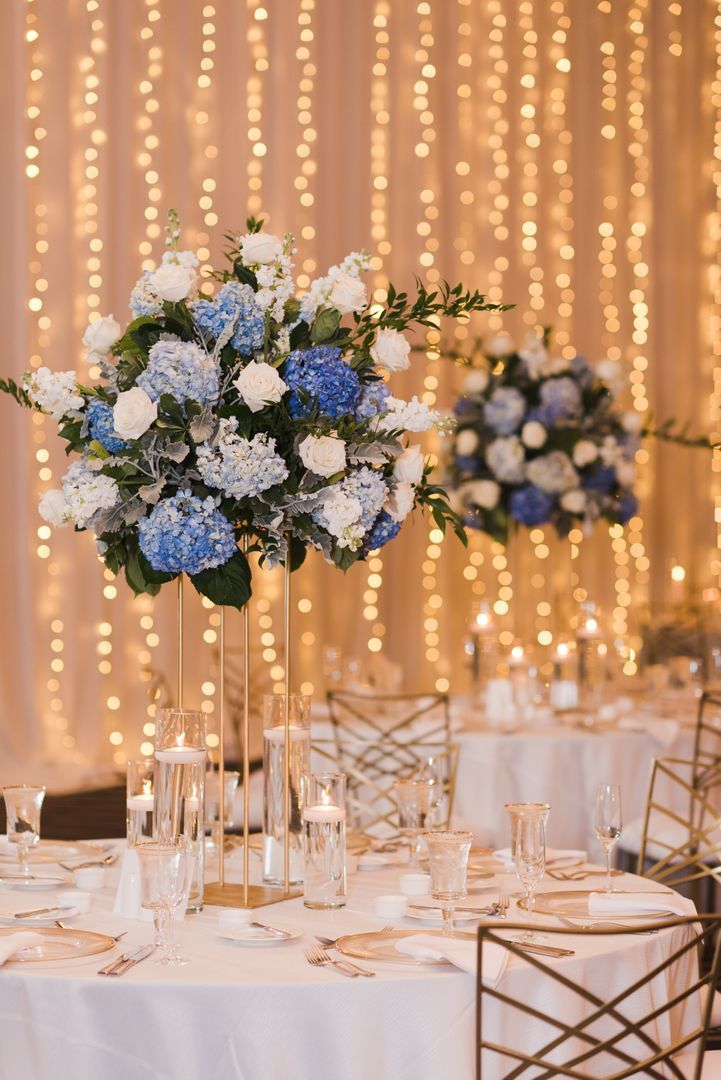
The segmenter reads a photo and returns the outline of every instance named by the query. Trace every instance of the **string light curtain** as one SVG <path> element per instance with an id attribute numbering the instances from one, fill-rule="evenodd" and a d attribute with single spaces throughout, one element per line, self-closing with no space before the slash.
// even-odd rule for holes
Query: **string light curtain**
<path id="1" fill-rule="evenodd" d="M 388 286 L 461 278 L 518 307 L 514 312 L 458 329 L 453 345 L 467 348 L 478 333 L 506 329 L 518 340 L 532 329 L 552 325 L 558 351 L 619 360 L 631 378 L 628 406 L 689 419 L 699 430 L 721 429 L 720 299 L 721 5 L 717 0 L 587 0 L 357 0 L 353 5 L 324 0 L 10 0 L 2 8 L 0 80 L 6 105 L 1 190 L 3 213 L 2 370 L 17 377 L 27 367 L 75 368 L 87 379 L 79 338 L 95 313 L 126 319 L 128 293 L 140 271 L 160 259 L 165 209 L 176 206 L 204 265 L 221 263 L 223 228 L 242 229 L 246 213 L 265 213 L 272 231 L 296 231 L 301 285 L 361 245 L 375 252 L 369 287 L 380 303 Z M 588 595 L 603 606 L 611 633 L 637 647 L 640 611 L 671 600 L 670 563 L 682 564 L 687 586 L 715 601 L 721 566 L 716 533 L 721 521 L 721 458 L 650 444 L 638 453 L 642 510 L 627 526 L 558 542 L 550 529 L 535 529 L 507 550 L 476 534 L 466 550 L 421 520 L 343 581 L 315 555 L 296 578 L 294 611 L 296 683 L 311 692 L 322 687 L 322 646 L 334 643 L 348 656 L 386 658 L 402 665 L 407 689 L 463 688 L 461 635 L 473 598 L 491 601 L 505 646 L 520 632 L 544 653 L 579 600 Z M 0 756 L 7 767 L 42 758 L 68 769 L 112 765 L 151 748 L 155 706 L 147 690 L 174 680 L 174 595 L 136 599 L 96 561 L 91 537 L 51 531 L 37 515 L 38 496 L 57 483 L 65 462 L 51 422 L 0 401 L 0 472 L 4 517 L 0 538 L 3 620 L 0 629 Z M 219 612 L 189 592 L 186 701 L 217 711 L 216 655 Z M 278 647 L 281 583 L 277 574 L 259 574 L 251 623 L 259 643 L 257 671 L 269 688 L 282 682 L 285 659 Z M 448 409 L 459 386 L 458 373 L 438 355 L 439 334 L 428 333 L 409 373 L 394 378 L 398 391 Z M 238 618 L 228 618 L 230 649 L 238 645 Z M 444 440 L 430 436 L 426 450 L 441 458 Z"/>

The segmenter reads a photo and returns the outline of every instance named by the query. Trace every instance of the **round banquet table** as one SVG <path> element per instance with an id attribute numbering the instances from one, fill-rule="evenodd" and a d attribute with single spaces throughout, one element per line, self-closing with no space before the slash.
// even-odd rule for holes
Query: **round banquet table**
<path id="1" fill-rule="evenodd" d="M 56 964 L 7 962 L 0 970 L 0 1080 L 198 1080 L 369 1080 L 472 1080 L 474 1073 L 476 977 L 450 967 L 410 967 L 398 963 L 368 964 L 378 972 L 375 978 L 345 978 L 333 970 L 310 967 L 303 956 L 317 933 L 329 936 L 379 929 L 387 922 L 372 915 L 373 896 L 398 891 L 399 865 L 350 875 L 348 908 L 334 913 L 306 910 L 298 898 L 262 910 L 258 917 L 274 926 L 303 930 L 301 939 L 271 947 L 243 947 L 217 934 L 217 908 L 206 907 L 200 915 L 188 915 L 180 932 L 181 948 L 191 962 L 181 969 L 158 966 L 151 957 L 119 979 L 101 978 L 95 973 L 121 951 Z M 553 961 L 574 981 L 606 996 L 632 982 L 668 953 L 681 929 L 648 936 L 563 937 L 558 943 L 575 950 L 576 956 Z M 75 927 L 113 933 L 128 930 L 123 949 L 149 941 L 153 930 L 147 923 L 125 921 L 111 914 L 116 871 L 108 871 L 108 887 L 94 895 L 92 912 L 72 920 Z M 536 1002 L 545 1013 L 553 1004 L 532 966 L 513 958 L 502 978 L 503 991 Z M 493 900 L 502 887 L 518 894 L 517 881 L 501 871 L 496 878 L 473 885 L 472 900 Z M 515 1019 L 495 1001 L 485 1019 L 500 1042 L 512 1031 Z M 32 909 L 53 902 L 56 894 L 22 893 Z M 629 875 L 617 880 L 621 889 L 650 888 L 649 884 Z M 549 1034 L 530 1025 L 526 1036 L 535 1045 Z M 0 908 L 18 899 L 17 892 L 1 889 Z M 406 918 L 395 923 L 414 932 L 425 924 Z M 670 994 L 678 985 L 668 979 L 653 993 Z M 661 1027 L 656 1036 L 663 1042 L 680 1034 Z M 558 890 L 560 883 L 547 881 L 542 888 Z"/>

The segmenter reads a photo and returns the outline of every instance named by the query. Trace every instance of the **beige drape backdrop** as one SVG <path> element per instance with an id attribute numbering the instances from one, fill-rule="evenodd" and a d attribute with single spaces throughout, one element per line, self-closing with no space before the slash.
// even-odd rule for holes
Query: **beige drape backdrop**
<path id="1" fill-rule="evenodd" d="M 248 210 L 267 214 L 271 229 L 298 235 L 297 271 L 307 279 L 362 245 L 379 252 L 370 287 L 459 277 L 518 308 L 496 324 L 519 337 L 535 326 L 553 325 L 557 348 L 617 358 L 634 380 L 634 401 L 708 432 L 718 425 L 721 382 L 714 383 L 719 312 L 721 4 L 705 0 L 213 0 L 0 0 L 0 93 L 4 104 L 0 188 L 2 212 L 1 372 L 18 376 L 30 365 L 84 371 L 80 338 L 91 312 L 127 317 L 127 296 L 143 264 L 160 258 L 165 209 L 179 208 L 187 240 L 209 263 L 221 261 L 224 229 L 240 229 Z M 373 563 L 341 577 L 312 556 L 294 584 L 294 681 L 322 689 L 321 648 L 334 642 L 348 655 L 399 662 L 408 688 L 463 686 L 461 635 L 474 596 L 496 602 L 499 630 L 544 639 L 561 629 L 581 588 L 603 606 L 609 632 L 634 645 L 644 607 L 678 599 L 678 589 L 714 589 L 718 576 L 711 455 L 649 445 L 639 460 L 642 515 L 613 538 L 604 530 L 573 548 L 538 530 L 506 556 L 477 536 L 466 552 L 451 538 L 440 544 L 419 518 Z M 40 492 L 56 484 L 65 462 L 50 421 L 28 415 L 0 399 L 0 582 L 0 779 L 42 760 L 66 770 L 123 761 L 153 741 L 148 689 L 161 676 L 174 685 L 175 606 L 172 591 L 155 602 L 133 599 L 124 584 L 105 578 L 89 537 L 45 530 L 35 508 Z M 186 699 L 217 717 L 217 612 L 188 601 Z M 270 686 L 282 677 L 280 579 L 259 577 L 253 617 L 258 682 Z M 459 380 L 449 363 L 420 355 L 396 388 L 450 406 Z M 671 594 L 670 561 L 683 564 L 687 580 Z M 236 646 L 238 617 L 230 617 L 229 637 Z M 490 326 L 469 327 L 465 343 Z"/>

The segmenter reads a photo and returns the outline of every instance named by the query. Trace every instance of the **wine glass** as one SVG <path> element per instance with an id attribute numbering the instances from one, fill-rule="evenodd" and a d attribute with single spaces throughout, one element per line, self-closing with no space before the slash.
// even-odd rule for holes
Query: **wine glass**
<path id="1" fill-rule="evenodd" d="M 8 840 L 17 845 L 21 872 L 23 876 L 29 876 L 28 849 L 39 842 L 41 809 L 46 790 L 44 786 L 17 785 L 2 788 L 6 811 Z"/>
<path id="2" fill-rule="evenodd" d="M 621 835 L 622 827 L 622 817 L 621 794 L 620 786 L 613 784 L 600 784 L 597 789 L 595 809 L 595 830 L 598 839 L 604 849 L 606 856 L 606 892 L 612 892 L 611 875 L 611 860 L 613 847 Z"/>
<path id="3" fill-rule="evenodd" d="M 544 873 L 546 856 L 545 847 L 545 822 L 542 815 L 521 818 L 517 822 L 515 834 L 515 864 L 516 874 L 526 891 L 525 906 L 530 921 L 532 922 L 535 903 L 535 890 Z M 543 940 L 542 936 L 536 935 L 529 930 L 524 932 L 518 940 L 528 942 Z"/>
<path id="4" fill-rule="evenodd" d="M 431 779 L 411 778 L 395 780 L 394 787 L 398 807 L 399 831 L 409 837 L 410 845 L 410 868 L 418 869 L 419 864 L 421 833 L 429 826 L 428 817 L 431 809 L 435 782 Z"/>
<path id="5" fill-rule="evenodd" d="M 469 854 L 473 837 L 473 833 L 457 830 L 435 831 L 423 834 L 428 848 L 431 879 L 431 895 L 442 902 L 443 935 L 451 935 L 454 929 L 453 922 L 455 902 L 467 896 L 467 870 Z"/>
<path id="6" fill-rule="evenodd" d="M 154 949 L 159 953 L 158 962 L 176 966 L 187 964 L 188 960 L 180 955 L 174 935 L 174 920 L 175 912 L 187 898 L 188 887 L 191 879 L 190 860 L 187 842 L 183 840 L 162 842 L 152 841 L 136 846 L 139 860 L 141 880 L 141 902 L 143 907 L 152 910 L 155 929 Z"/>

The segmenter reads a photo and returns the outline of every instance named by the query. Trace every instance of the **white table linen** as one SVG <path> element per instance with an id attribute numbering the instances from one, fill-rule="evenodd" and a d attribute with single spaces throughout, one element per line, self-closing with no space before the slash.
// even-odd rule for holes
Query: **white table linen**
<path id="1" fill-rule="evenodd" d="M 351 874 L 348 909 L 334 912 L 309 911 L 298 898 L 262 910 L 261 919 L 276 927 L 300 927 L 302 939 L 269 948 L 245 948 L 221 938 L 217 932 L 217 908 L 187 918 L 181 932 L 181 947 L 192 963 L 180 969 L 157 966 L 151 958 L 120 979 L 100 979 L 96 973 L 116 952 L 63 964 L 9 964 L 0 969 L 0 1077 L 33 1080 L 163 1080 L 317 1080 L 436 1080 L 440 1077 L 469 1080 L 474 1076 L 475 1016 L 475 979 L 455 969 L 418 969 L 393 963 L 372 965 L 378 973 L 375 979 L 345 979 L 332 970 L 312 968 L 302 954 L 317 933 L 329 936 L 378 929 L 386 922 L 371 914 L 374 895 L 396 891 L 404 866 Z M 667 953 L 676 930 L 653 936 L 588 938 L 564 936 L 562 944 L 576 949 L 576 956 L 558 962 L 569 977 L 605 996 L 619 990 Z M 152 930 L 145 924 L 124 922 L 111 914 L 114 873 L 109 874 L 108 887 L 95 897 L 93 911 L 73 921 L 75 927 L 110 932 L 129 930 L 122 949 L 148 942 Z M 530 965 L 513 957 L 500 983 L 505 992 L 536 1002 L 546 1012 L 550 1004 Z M 498 1039 L 512 1038 L 517 1016 L 493 1003 L 489 1020 Z M 500 874 L 494 881 L 474 887 L 472 895 L 495 898 L 501 888 L 518 891 L 512 875 Z M 543 1025 L 527 1028 L 527 1038 L 533 1042 L 544 1037 Z M 648 888 L 647 883 L 628 876 L 624 887 Z M 652 991 L 660 997 L 674 988 L 669 981 Z M 408 918 L 398 923 L 412 931 L 423 925 Z M 673 1036 L 661 1024 L 660 1038 Z M 33 894 L 41 907 L 44 894 Z M 557 881 L 545 884 L 557 891 Z"/>

